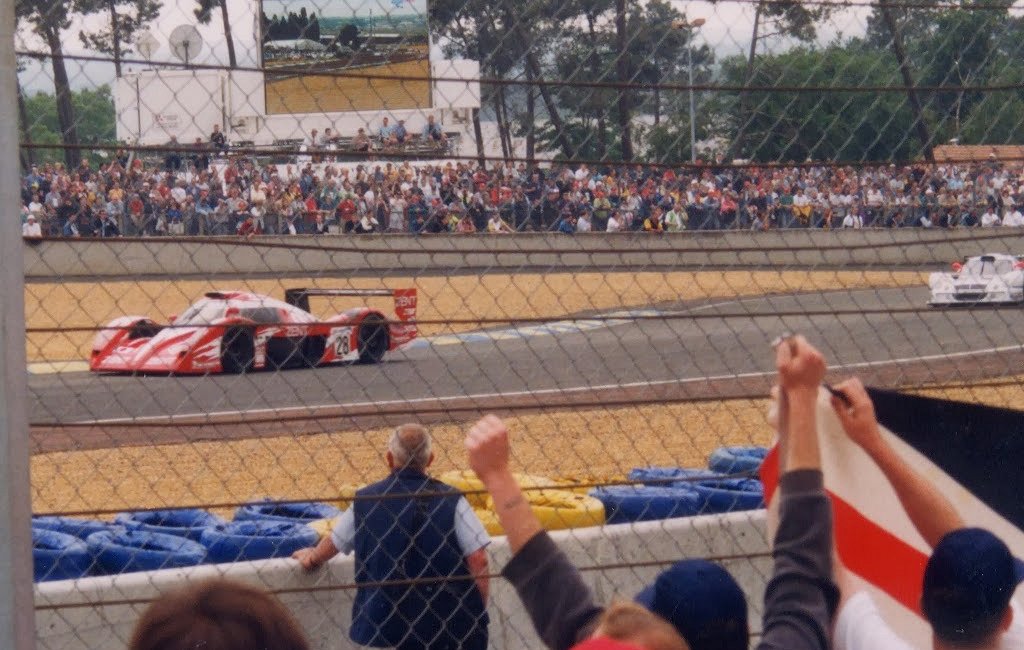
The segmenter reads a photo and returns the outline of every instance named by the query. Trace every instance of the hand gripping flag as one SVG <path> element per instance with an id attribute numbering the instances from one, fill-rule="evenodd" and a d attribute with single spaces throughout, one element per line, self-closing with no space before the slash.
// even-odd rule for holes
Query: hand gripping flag
<path id="1" fill-rule="evenodd" d="M 917 396 L 869 388 L 884 438 L 897 452 L 952 502 L 968 526 L 984 527 L 1000 537 L 1018 558 L 1024 555 L 1024 412 L 973 404 Z M 819 397 L 817 419 L 826 489 L 832 497 L 837 547 L 847 569 L 867 583 L 890 626 L 916 647 L 927 647 L 930 637 L 927 623 L 919 616 L 923 571 L 931 550 L 909 520 L 887 479 L 865 452 L 845 435 L 824 390 Z M 767 503 L 772 507 L 778 475 L 777 449 L 772 450 L 761 469 Z"/>

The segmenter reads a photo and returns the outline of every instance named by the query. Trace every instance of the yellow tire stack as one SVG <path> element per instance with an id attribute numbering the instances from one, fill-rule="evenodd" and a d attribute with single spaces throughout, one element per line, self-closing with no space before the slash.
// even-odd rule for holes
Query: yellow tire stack
<path id="1" fill-rule="evenodd" d="M 348 509 L 352 504 L 352 500 L 357 490 L 363 487 L 362 485 L 346 484 L 341 486 L 336 490 L 340 498 L 327 502 L 343 511 Z M 317 532 L 320 540 L 330 534 L 337 522 L 338 518 L 334 518 L 317 520 L 306 524 Z"/>
<path id="2" fill-rule="evenodd" d="M 572 485 L 572 481 L 560 480 L 528 474 L 515 474 L 516 479 L 524 489 L 524 493 L 534 513 L 546 530 L 559 530 L 603 525 L 605 521 L 604 506 L 599 500 L 562 487 Z M 438 477 L 441 481 L 458 489 L 464 493 L 489 534 L 496 535 L 504 534 L 493 508 L 493 502 L 487 494 L 483 485 L 471 470 L 447 472 Z"/>

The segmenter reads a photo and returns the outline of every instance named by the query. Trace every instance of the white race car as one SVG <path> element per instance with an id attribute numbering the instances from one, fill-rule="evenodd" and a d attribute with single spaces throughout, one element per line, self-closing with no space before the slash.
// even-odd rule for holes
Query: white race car
<path id="1" fill-rule="evenodd" d="M 930 274 L 929 281 L 931 292 L 930 306 L 960 305 L 985 303 L 994 304 L 1010 304 L 1024 302 L 1024 257 L 1005 254 L 988 254 L 969 258 L 963 263 L 956 262 L 952 266 L 953 273 L 935 272 Z"/>

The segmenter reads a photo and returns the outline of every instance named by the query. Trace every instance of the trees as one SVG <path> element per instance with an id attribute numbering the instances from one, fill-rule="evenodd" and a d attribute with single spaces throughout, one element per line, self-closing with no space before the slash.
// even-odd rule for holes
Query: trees
<path id="1" fill-rule="evenodd" d="M 576 0 L 565 3 L 568 13 L 560 34 L 552 40 L 552 67 L 555 75 L 567 83 L 558 95 L 559 104 L 567 118 L 566 131 L 580 157 L 602 159 L 619 158 L 628 160 L 644 148 L 644 138 L 638 129 L 637 116 L 647 117 L 653 114 L 655 123 L 660 122 L 665 102 L 660 86 L 667 83 L 679 83 L 685 80 L 687 48 L 693 45 L 694 30 L 677 29 L 672 26 L 685 18 L 670 4 L 661 0 L 631 4 L 623 17 L 621 5 L 611 0 Z M 710 48 L 693 48 L 694 64 L 699 76 L 707 73 L 707 67 L 713 59 Z M 555 129 L 542 129 L 542 140 L 559 136 Z M 683 104 L 670 102 L 669 113 Z M 615 82 L 608 86 L 588 85 L 603 82 Z"/>
<path id="2" fill-rule="evenodd" d="M 228 52 L 229 64 L 229 68 L 237 68 L 237 62 L 231 29 L 231 25 L 227 5 L 227 0 L 197 0 L 197 6 L 194 13 L 198 21 L 202 24 L 208 24 L 211 22 L 213 10 L 218 7 L 220 8 L 224 34 Z"/>
<path id="3" fill-rule="evenodd" d="M 545 82 L 544 62 L 541 53 L 551 44 L 556 25 L 564 18 L 565 6 L 554 0 L 538 0 L 522 3 L 493 3 L 486 0 L 436 0 L 429 3 L 430 22 L 438 32 L 436 40 L 447 40 L 447 52 L 480 61 L 482 76 L 501 79 L 524 75 L 531 79 L 542 100 L 548 118 L 555 127 L 555 143 L 566 157 L 576 156 L 575 146 L 565 133 L 560 107 L 550 85 Z M 482 105 L 501 103 L 504 92 L 495 84 L 483 84 L 482 91 Z M 496 119 L 506 120 L 502 116 L 512 112 L 495 106 Z M 499 129 L 509 132 L 511 125 L 499 122 Z"/>
<path id="4" fill-rule="evenodd" d="M 42 38 L 49 50 L 55 90 L 55 103 L 60 139 L 66 146 L 63 153 L 65 163 L 70 168 L 77 166 L 81 157 L 77 147 L 79 143 L 71 91 L 61 39 L 61 31 L 70 27 L 73 8 L 70 4 L 45 0 L 16 0 L 15 8 L 17 20 L 31 27 L 32 31 Z"/>
<path id="5" fill-rule="evenodd" d="M 908 159 L 919 155 L 922 148 L 911 141 L 913 118 L 901 92 L 783 92 L 768 90 L 749 93 L 750 101 L 760 109 L 749 115 L 746 124 L 747 157 L 756 161 L 871 160 Z M 901 86 L 901 81 L 895 61 L 868 47 L 860 38 L 822 48 L 798 47 L 781 54 L 760 56 L 753 80 L 755 86 L 829 87 L 864 86 Z M 740 56 L 723 61 L 723 81 L 726 85 L 743 83 L 747 72 L 746 61 Z M 727 106 L 738 102 L 738 91 L 723 97 Z"/>
<path id="6" fill-rule="evenodd" d="M 304 6 L 299 14 L 290 11 L 287 15 L 275 15 L 272 19 L 268 19 L 265 13 L 261 12 L 260 19 L 263 31 L 262 35 L 264 41 L 301 39 L 307 39 L 319 42 L 321 37 L 319 19 L 316 14 L 308 14 Z M 355 26 L 351 25 L 354 30 L 353 35 L 357 37 L 358 30 Z"/>
<path id="7" fill-rule="evenodd" d="M 94 90 L 73 91 L 70 96 L 76 118 L 79 135 L 83 143 L 111 143 L 116 139 L 115 112 L 110 86 L 104 85 Z M 61 130 L 58 118 L 56 98 L 53 94 L 39 93 L 24 95 L 25 114 L 29 117 L 25 124 L 28 133 L 22 136 L 25 141 L 40 144 L 58 145 L 62 143 Z M 52 162 L 61 158 L 61 153 L 58 147 L 35 150 L 35 162 Z"/>
<path id="8" fill-rule="evenodd" d="M 804 43 L 812 42 L 816 35 L 816 23 L 825 19 L 835 11 L 838 6 L 831 6 L 827 3 L 809 5 L 796 1 L 758 0 L 756 4 L 750 42 L 745 64 L 744 85 L 750 85 L 755 76 L 755 68 L 759 44 L 768 38 L 782 36 L 788 37 Z M 752 109 L 749 94 L 742 91 L 735 106 L 734 123 L 735 134 L 727 157 L 732 158 L 744 150 L 748 142 L 746 131 L 751 119 L 759 113 L 761 107 L 754 104 Z"/>
<path id="9" fill-rule="evenodd" d="M 962 86 L 982 85 L 1012 74 L 1012 69 L 1020 66 L 1022 36 L 1020 19 L 1009 14 L 1010 0 L 984 0 L 980 2 L 962 2 L 923 8 L 907 0 L 890 0 L 879 5 L 869 17 L 866 39 L 871 46 L 884 50 L 890 46 L 894 28 L 901 37 L 908 69 L 912 70 L 917 84 L 927 86 L 949 86 L 951 90 L 931 93 L 922 100 L 932 140 L 939 141 L 955 137 L 966 143 L 975 141 L 984 131 L 976 120 L 971 130 L 965 126 L 969 118 L 992 94 L 959 90 Z M 1010 133 L 1005 122 L 992 132 Z M 1001 95 L 1007 101 L 1012 103 L 1012 96 Z"/>
<path id="10" fill-rule="evenodd" d="M 59 139 L 65 146 L 62 157 L 69 168 L 75 167 L 80 160 L 78 122 L 63 50 L 62 32 L 72 26 L 72 15 L 106 11 L 111 12 L 110 28 L 92 32 L 81 32 L 80 37 L 85 45 L 113 56 L 116 73 L 120 75 L 121 47 L 143 25 L 156 17 L 160 7 L 159 0 L 79 0 L 64 3 L 47 0 L 17 0 L 15 7 L 19 24 L 26 25 L 43 40 L 49 50 L 54 86 L 54 102 Z M 125 13 L 118 8 L 128 8 Z M 36 115 L 28 110 L 27 115 Z"/>
<path id="11" fill-rule="evenodd" d="M 79 38 L 85 47 L 110 55 L 113 61 L 116 76 L 120 78 L 123 44 L 132 42 L 135 36 L 150 22 L 156 19 L 160 11 L 162 4 L 160 0 L 76 0 L 76 11 L 85 14 L 105 12 L 109 15 L 109 23 L 102 28 L 92 31 L 79 31 Z"/>

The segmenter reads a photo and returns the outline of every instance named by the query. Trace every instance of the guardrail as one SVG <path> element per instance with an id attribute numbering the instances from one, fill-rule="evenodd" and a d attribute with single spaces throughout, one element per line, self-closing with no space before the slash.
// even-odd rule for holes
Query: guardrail
<path id="1" fill-rule="evenodd" d="M 357 650 L 348 638 L 354 589 L 346 588 L 355 581 L 352 557 L 339 557 L 317 573 L 305 574 L 293 560 L 271 560 L 46 583 L 36 585 L 36 641 L 41 647 L 75 650 L 122 649 L 145 605 L 123 602 L 152 599 L 162 592 L 190 581 L 224 575 L 277 591 L 309 636 L 313 650 Z M 765 536 L 765 510 L 727 514 L 561 531 L 551 534 L 577 566 L 615 565 L 619 567 L 583 571 L 584 578 L 594 591 L 599 603 L 608 604 L 615 598 L 630 599 L 663 568 L 684 557 L 732 557 L 723 563 L 747 594 L 752 632 L 760 632 L 764 588 L 772 569 Z M 490 650 L 498 650 L 542 647 L 512 587 L 502 579 L 492 579 Z M 498 573 L 510 557 L 506 539 L 500 536 L 489 549 L 491 571 Z M 105 601 L 119 601 L 109 605 L 89 605 Z"/>
<path id="2" fill-rule="evenodd" d="M 640 233 L 563 235 L 548 233 L 505 235 L 364 235 L 175 238 L 65 239 L 25 240 L 25 274 L 27 282 L 88 281 L 99 279 L 277 277 L 373 275 L 394 276 L 500 272 L 671 270 L 774 267 L 797 268 L 940 268 L 965 257 L 990 252 L 1024 253 L 1024 231 L 996 229 L 955 231 L 907 230 L 790 230 L 760 233 L 717 231 L 653 234 Z"/>

